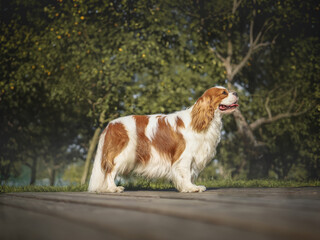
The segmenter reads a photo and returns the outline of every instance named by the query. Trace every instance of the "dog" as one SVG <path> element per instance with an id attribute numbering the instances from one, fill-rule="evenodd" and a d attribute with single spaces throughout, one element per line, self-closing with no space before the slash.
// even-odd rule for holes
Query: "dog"
<path id="1" fill-rule="evenodd" d="M 124 192 L 124 187 L 116 185 L 114 180 L 118 174 L 125 174 L 131 172 L 151 178 L 155 178 L 164 177 L 172 181 L 176 189 L 181 192 L 202 192 L 206 190 L 206 186 L 198 186 L 193 183 L 199 174 L 212 159 L 216 153 L 216 148 L 220 140 L 222 125 L 222 115 L 233 112 L 238 106 L 238 96 L 236 92 L 229 92 L 226 88 L 218 86 L 206 90 L 202 96 L 198 99 L 194 105 L 187 109 L 169 114 L 141 115 L 136 115 L 121 117 L 111 121 L 101 134 L 98 145 L 88 189 L 89 192 L 95 192 L 99 193 L 108 192 Z"/>

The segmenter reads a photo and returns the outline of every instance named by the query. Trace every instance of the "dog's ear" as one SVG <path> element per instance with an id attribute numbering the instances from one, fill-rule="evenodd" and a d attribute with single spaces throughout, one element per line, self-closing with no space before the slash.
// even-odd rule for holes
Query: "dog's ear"
<path id="1" fill-rule="evenodd" d="M 210 123 L 214 117 L 214 113 L 217 108 L 219 104 L 220 103 L 216 101 L 215 102 L 213 97 L 204 94 L 204 95 L 200 97 L 194 105 L 191 112 L 191 116 L 192 120 L 191 121 L 191 125 L 194 131 L 200 132 L 207 129 Z"/>

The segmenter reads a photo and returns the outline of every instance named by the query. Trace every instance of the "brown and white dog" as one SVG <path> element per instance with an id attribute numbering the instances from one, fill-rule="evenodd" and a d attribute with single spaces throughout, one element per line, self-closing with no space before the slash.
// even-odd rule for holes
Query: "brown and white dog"
<path id="1" fill-rule="evenodd" d="M 193 183 L 199 174 L 216 154 L 216 147 L 220 140 L 220 134 L 222 126 L 221 118 L 223 114 L 233 112 L 238 106 L 238 97 L 236 92 L 228 92 L 228 90 L 222 87 L 214 87 L 209 89 L 198 99 L 194 105 L 185 110 L 166 115 L 159 114 L 151 115 L 137 115 L 122 117 L 114 120 L 110 122 L 101 135 L 98 146 L 88 190 L 91 192 L 122 192 L 124 188 L 115 184 L 114 180 L 117 175 L 131 172 L 151 178 L 165 177 L 171 180 L 180 192 L 202 192 L 206 190 L 206 186 L 198 186 Z"/>

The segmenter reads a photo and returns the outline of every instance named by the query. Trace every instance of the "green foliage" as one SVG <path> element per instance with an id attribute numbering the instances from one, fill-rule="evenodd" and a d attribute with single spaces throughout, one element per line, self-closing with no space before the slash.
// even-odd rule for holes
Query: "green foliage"
<path id="1" fill-rule="evenodd" d="M 68 165 L 64 171 L 62 179 L 72 184 L 80 184 L 80 182 L 84 167 L 83 161 L 79 162 L 78 162 Z M 90 171 L 88 172 L 91 172 L 91 168 Z"/>

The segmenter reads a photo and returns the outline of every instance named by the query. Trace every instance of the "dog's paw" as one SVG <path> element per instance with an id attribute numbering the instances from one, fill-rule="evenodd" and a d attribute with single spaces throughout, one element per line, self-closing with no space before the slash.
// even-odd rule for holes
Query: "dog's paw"
<path id="1" fill-rule="evenodd" d="M 124 187 L 122 186 L 118 186 L 113 188 L 108 189 L 108 192 L 115 193 L 120 193 L 124 191 Z"/>
<path id="2" fill-rule="evenodd" d="M 194 186 L 186 188 L 184 188 L 179 192 L 189 193 L 198 192 L 202 192 L 206 191 L 206 187 L 204 186 L 200 186 L 202 185 L 198 186 L 194 185 Z"/>
<path id="3" fill-rule="evenodd" d="M 120 193 L 124 191 L 124 187 L 122 186 L 118 186 L 116 187 L 108 188 L 96 190 L 96 193 Z"/>
<path id="4" fill-rule="evenodd" d="M 117 187 L 116 188 L 116 192 L 120 192 L 118 193 L 124 192 L 124 188 L 125 189 L 123 186 L 119 186 Z"/>
<path id="5" fill-rule="evenodd" d="M 202 192 L 206 191 L 206 187 L 202 185 L 198 185 L 200 186 L 195 186 L 200 190 L 197 192 Z"/>

